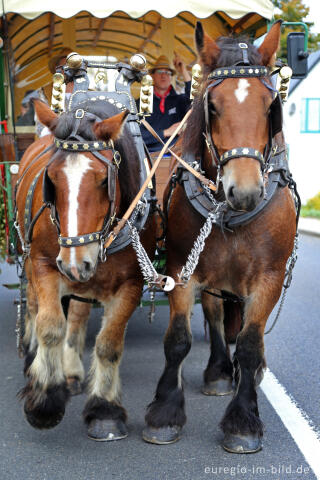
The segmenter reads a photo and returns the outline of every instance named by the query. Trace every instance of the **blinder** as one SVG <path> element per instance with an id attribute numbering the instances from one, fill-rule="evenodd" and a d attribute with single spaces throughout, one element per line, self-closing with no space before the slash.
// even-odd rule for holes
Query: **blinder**
<path id="1" fill-rule="evenodd" d="M 278 133 L 282 131 L 283 125 L 283 112 L 281 99 L 279 94 L 277 94 L 271 105 L 270 110 L 270 123 L 272 135 L 272 138 Z"/>
<path id="2" fill-rule="evenodd" d="M 42 189 L 43 195 L 43 200 L 45 204 L 53 205 L 55 201 L 55 191 L 54 186 L 48 174 L 47 168 L 45 168 L 43 179 Z"/>

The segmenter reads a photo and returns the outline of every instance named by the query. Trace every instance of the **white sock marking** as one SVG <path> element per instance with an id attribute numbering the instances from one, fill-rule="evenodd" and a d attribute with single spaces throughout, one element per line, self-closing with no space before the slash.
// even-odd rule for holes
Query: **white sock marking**
<path id="1" fill-rule="evenodd" d="M 285 389 L 279 382 L 269 369 L 266 369 L 263 380 L 260 386 L 262 390 L 289 432 L 308 463 L 312 469 L 317 479 L 320 480 L 320 461 L 319 457 L 320 447 L 320 443 L 319 436 L 313 428 L 307 414 L 300 409 L 292 398 L 287 394 Z"/>
<path id="2" fill-rule="evenodd" d="M 78 221 L 77 217 L 78 203 L 78 197 L 82 178 L 86 171 L 90 169 L 90 164 L 91 162 L 89 158 L 82 154 L 74 155 L 75 154 L 67 156 L 63 170 L 66 174 L 69 190 L 69 199 L 68 222 L 68 236 L 70 237 L 78 235 Z M 75 267 L 76 263 L 75 247 L 70 247 L 70 265 Z"/>
<path id="3" fill-rule="evenodd" d="M 239 79 L 238 85 L 237 88 L 234 93 L 239 103 L 243 103 L 246 98 L 248 94 L 248 89 L 250 86 L 250 84 L 247 79 Z"/>

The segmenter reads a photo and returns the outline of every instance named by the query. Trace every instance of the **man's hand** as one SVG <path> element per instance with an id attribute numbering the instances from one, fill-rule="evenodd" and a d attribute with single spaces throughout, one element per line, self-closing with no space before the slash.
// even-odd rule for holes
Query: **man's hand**
<path id="1" fill-rule="evenodd" d="M 169 138 L 174 132 L 177 127 L 179 126 L 180 122 L 176 122 L 169 127 L 163 131 L 163 134 L 165 138 Z"/>
<path id="2" fill-rule="evenodd" d="M 175 52 L 174 51 L 174 56 L 173 63 L 178 75 L 182 76 L 185 82 L 189 81 L 191 80 L 191 76 L 188 71 L 185 64 L 182 60 L 180 56 Z"/>

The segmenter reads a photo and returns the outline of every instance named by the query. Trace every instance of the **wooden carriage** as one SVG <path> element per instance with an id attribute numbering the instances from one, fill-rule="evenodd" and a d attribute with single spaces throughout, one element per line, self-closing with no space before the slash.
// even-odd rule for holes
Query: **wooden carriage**
<path id="1" fill-rule="evenodd" d="M 154 5 L 141 1 L 137 7 L 124 0 L 117 4 L 117 12 L 110 6 L 101 7 L 98 1 L 91 2 L 90 6 L 82 0 L 69 6 L 59 1 L 54 5 L 28 1 L 9 1 L 4 2 L 1 35 L 3 43 L 0 53 L 0 69 L 3 79 L 0 83 L 0 129 L 1 200 L 4 205 L 1 234 L 6 238 L 2 240 L 8 257 L 12 252 L 11 246 L 14 242 L 13 225 L 14 220 L 13 189 L 18 168 L 19 158 L 28 145 L 32 143 L 36 134 L 34 126 L 16 126 L 21 103 L 27 91 L 43 88 L 49 98 L 53 79 L 48 67 L 48 61 L 66 46 L 84 56 L 103 56 L 113 60 L 128 62 L 132 55 L 139 52 L 144 54 L 150 67 L 158 56 L 163 53 L 172 60 L 173 52 L 177 52 L 190 68 L 196 61 L 196 56 L 193 38 L 196 19 L 202 19 L 205 29 L 212 37 L 243 32 L 253 38 L 258 38 L 266 32 L 273 15 L 273 6 L 270 0 L 254 0 L 238 2 L 231 0 L 220 0 L 213 2 L 176 2 L 171 5 Z M 157 195 L 160 200 L 169 171 L 170 160 L 163 158 L 157 179 L 158 185 Z M 133 96 L 138 97 L 139 84 L 135 84 L 132 89 Z"/>

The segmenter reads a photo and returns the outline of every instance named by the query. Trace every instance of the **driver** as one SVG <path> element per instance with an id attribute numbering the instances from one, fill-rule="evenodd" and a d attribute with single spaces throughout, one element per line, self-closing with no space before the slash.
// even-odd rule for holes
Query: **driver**
<path id="1" fill-rule="evenodd" d="M 175 68 L 170 65 L 168 58 L 162 54 L 156 61 L 154 65 L 149 71 L 153 79 L 154 84 L 153 107 L 153 112 L 147 119 L 147 120 L 164 142 L 169 137 L 170 137 L 190 107 L 191 103 L 190 99 L 191 77 L 185 65 L 176 53 L 173 63 Z M 142 137 L 150 152 L 155 152 L 161 150 L 162 146 L 145 128 L 141 126 Z M 185 93 L 178 95 L 172 85 L 172 79 L 176 72 L 183 77 L 185 84 Z M 138 101 L 138 109 L 139 107 L 139 99 Z"/>

